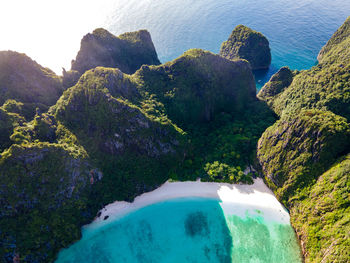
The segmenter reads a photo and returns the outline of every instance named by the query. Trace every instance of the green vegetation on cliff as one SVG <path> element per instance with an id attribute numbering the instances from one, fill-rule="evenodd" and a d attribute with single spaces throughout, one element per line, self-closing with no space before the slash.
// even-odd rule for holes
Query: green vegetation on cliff
<path id="1" fill-rule="evenodd" d="M 43 262 L 54 258 L 60 248 L 67 246 L 80 237 L 80 224 L 88 223 L 95 214 L 95 209 L 91 210 L 88 202 L 93 182 L 101 179 L 101 173 L 89 166 L 85 155 L 77 155 L 65 149 L 60 144 L 34 143 L 36 144 L 14 145 L 2 153 L 0 159 L 0 173 L 1 177 L 0 194 L 0 237 L 1 243 L 0 250 L 1 258 L 6 262 L 11 262 L 15 251 L 22 262 Z"/>
<path id="2" fill-rule="evenodd" d="M 304 110 L 297 116 L 288 116 L 283 118 L 267 129 L 259 140 L 258 149 L 258 157 L 263 169 L 265 175 L 269 181 L 271 187 L 275 190 L 277 197 L 284 202 L 287 207 L 291 207 L 293 203 L 293 198 L 304 195 L 304 191 L 308 191 L 308 186 L 314 184 L 318 177 L 340 156 L 347 152 L 350 146 L 350 125 L 345 118 L 336 115 L 330 112 L 326 112 L 317 110 Z"/>
<path id="3" fill-rule="evenodd" d="M 35 113 L 35 108 L 38 107 L 44 110 L 47 110 L 48 106 L 55 104 L 57 100 L 61 95 L 63 91 L 61 80 L 56 74 L 49 69 L 41 66 L 39 64 L 32 60 L 24 54 L 11 51 L 0 51 L 0 105 L 4 104 L 9 99 L 13 99 L 25 104 L 25 107 L 29 109 L 28 117 L 32 117 Z"/>
<path id="4" fill-rule="evenodd" d="M 302 71 L 295 75 L 292 82 L 279 93 L 274 96 L 269 96 L 267 90 L 271 89 L 275 76 L 262 88 L 258 95 L 260 99 L 265 100 L 278 115 L 294 113 L 298 113 L 302 109 L 312 109 L 329 110 L 350 120 L 350 49 L 348 48 L 350 44 L 350 18 L 348 18 L 343 25 L 338 30 L 322 50 L 319 57 L 320 59 L 319 64 L 311 69 Z"/>
<path id="5" fill-rule="evenodd" d="M 154 94 L 159 101 L 164 105 L 165 111 L 169 118 L 181 127 L 184 127 L 190 124 L 213 121 L 214 116 L 221 112 L 236 114 L 243 111 L 248 108 L 249 103 L 255 100 L 255 85 L 252 73 L 248 63 L 242 60 L 232 62 L 210 52 L 197 49 L 193 49 L 186 52 L 180 57 L 168 63 L 158 66 L 143 66 L 140 70 L 135 73 L 135 77 L 140 84 L 140 90 L 141 94 Z"/>
<path id="6" fill-rule="evenodd" d="M 349 181 L 350 125 L 350 52 L 349 48 L 350 40 L 350 16 L 342 26 L 338 29 L 319 54 L 319 64 L 311 69 L 298 72 L 291 72 L 288 68 L 283 68 L 272 77 L 259 93 L 258 97 L 265 102 L 282 118 L 272 126 L 267 129 L 259 140 L 257 155 L 267 182 L 274 191 L 279 199 L 290 209 L 292 224 L 300 240 L 306 262 L 349 262 L 350 258 L 349 249 L 349 228 L 350 224 L 349 197 L 350 188 Z"/>
<path id="7" fill-rule="evenodd" d="M 306 262 L 349 262 L 350 256 L 350 200 L 349 196 L 350 168 L 350 156 L 342 158 L 332 166 L 329 170 L 322 174 L 314 185 L 310 189 L 304 199 L 296 201 L 290 211 L 292 223 L 298 234 L 306 260 Z"/>
<path id="8" fill-rule="evenodd" d="M 150 35 L 147 30 L 141 30 L 134 32 L 125 33 L 117 37 L 106 30 L 102 28 L 95 29 L 91 34 L 85 35 L 81 41 L 81 47 L 77 55 L 75 60 L 72 61 L 71 71 L 65 72 L 64 70 L 66 88 L 77 81 L 77 72 L 81 75 L 88 70 L 100 66 L 118 68 L 124 73 L 131 74 L 140 68 L 143 64 L 156 65 L 160 64 Z"/>
<path id="9" fill-rule="evenodd" d="M 241 59 L 246 59 L 250 64 L 253 70 L 260 69 L 264 69 L 269 67 L 271 63 L 271 54 L 268 40 L 264 35 L 249 28 L 243 25 L 238 25 L 232 32 L 230 36 L 227 41 L 223 42 L 220 51 L 220 55 L 230 60 Z"/>

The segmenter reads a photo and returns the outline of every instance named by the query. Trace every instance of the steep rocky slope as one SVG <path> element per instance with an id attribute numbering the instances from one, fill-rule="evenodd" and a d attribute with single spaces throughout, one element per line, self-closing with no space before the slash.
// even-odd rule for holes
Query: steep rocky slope
<path id="1" fill-rule="evenodd" d="M 80 237 L 80 225 L 89 222 L 94 214 L 96 208 L 91 211 L 87 201 L 94 186 L 93 182 L 100 180 L 103 175 L 89 165 L 86 154 L 69 149 L 63 145 L 43 143 L 14 145 L 2 153 L 0 159 L 0 173 L 1 177 L 0 194 L 0 236 L 1 242 L 0 251 L 2 262 L 11 262 L 17 256 L 22 262 L 43 262 L 53 258 L 60 248 L 68 245 L 74 240 Z"/>
<path id="2" fill-rule="evenodd" d="M 71 70 L 69 71 L 63 71 L 63 83 L 66 88 L 73 86 L 84 72 L 99 66 L 117 68 L 123 72 L 128 74 L 132 74 L 144 64 L 153 65 L 158 65 L 160 63 L 149 32 L 146 30 L 141 30 L 134 32 L 128 32 L 118 36 L 115 36 L 103 28 L 99 28 L 90 33 L 85 35 L 81 41 L 81 46 L 75 60 L 72 61 Z"/>
<path id="3" fill-rule="evenodd" d="M 350 44 L 350 18 L 348 18 L 332 37 L 327 44 L 321 51 L 319 57 L 319 64 L 311 69 L 298 72 L 296 72 L 291 84 L 282 89 L 274 96 L 269 96 L 265 89 L 270 89 L 270 86 L 275 84 L 270 82 L 265 85 L 259 93 L 258 97 L 266 101 L 277 114 L 281 115 L 284 113 L 296 113 L 303 109 L 310 109 L 312 108 L 324 110 L 329 110 L 350 120 L 350 52 L 349 46 Z"/>
<path id="4" fill-rule="evenodd" d="M 291 210 L 291 221 L 300 240 L 306 262 L 349 262 L 350 256 L 348 252 L 349 242 L 349 212 L 348 155 L 350 149 L 349 124 L 350 110 L 349 47 L 350 39 L 349 28 L 350 18 L 348 18 L 332 37 L 321 51 L 319 57 L 319 64 L 311 69 L 299 72 L 292 72 L 288 69 L 284 68 L 274 75 L 258 94 L 259 98 L 265 101 L 282 118 L 266 130 L 258 142 L 258 158 L 267 181 L 278 197 Z"/>
<path id="5" fill-rule="evenodd" d="M 85 35 L 81 41 L 81 47 L 77 55 L 76 59 L 72 61 L 72 66 L 71 70 L 75 70 L 82 74 L 88 70 L 100 66 L 118 68 L 125 73 L 129 74 L 134 72 L 144 64 L 160 64 L 150 35 L 148 31 L 144 30 L 133 32 L 125 33 L 117 37 L 106 30 L 101 28 L 96 29 L 90 34 Z"/>
<path id="6" fill-rule="evenodd" d="M 258 158 L 271 187 L 275 190 L 277 197 L 284 201 L 287 206 L 291 206 L 292 200 L 299 191 L 313 184 L 317 178 L 341 156 L 349 150 L 350 144 L 350 125 L 345 118 L 336 115 L 331 112 L 315 110 L 303 110 L 298 116 L 286 116 L 267 129 L 259 140 L 258 149 Z"/>
<path id="7" fill-rule="evenodd" d="M 141 84 L 140 91 L 156 95 L 158 100 L 164 104 L 165 110 L 169 118 L 180 125 L 185 125 L 203 122 L 208 122 L 213 120 L 214 116 L 221 112 L 236 114 L 247 108 L 249 103 L 255 100 L 255 85 L 252 73 L 248 63 L 242 60 L 230 61 L 222 58 L 209 52 L 198 49 L 194 49 L 186 52 L 180 57 L 171 62 L 158 66 L 143 66 L 140 70 L 136 72 L 135 77 Z"/>
<path id="8" fill-rule="evenodd" d="M 35 108 L 39 107 L 47 110 L 48 106 L 53 105 L 62 94 L 63 90 L 61 79 L 53 72 L 49 69 L 43 67 L 25 55 L 14 51 L 0 51 L 0 105 L 4 104 L 9 99 L 14 99 L 24 103 L 29 115 L 33 116 L 35 113 Z"/>
<path id="9" fill-rule="evenodd" d="M 331 168 L 321 175 L 317 181 L 305 194 L 305 198 L 295 203 L 290 211 L 292 223 L 298 234 L 306 261 L 309 262 L 348 262 L 350 258 L 349 245 L 350 247 L 350 201 L 349 197 L 350 165 L 350 156 L 347 155 L 336 162 Z"/>
<path id="10" fill-rule="evenodd" d="M 264 35 L 249 28 L 243 25 L 238 25 L 232 32 L 230 36 L 227 41 L 223 42 L 219 54 L 224 57 L 231 60 L 239 59 L 243 59 L 248 60 L 253 70 L 260 69 L 264 69 L 269 67 L 271 63 L 271 53 L 268 40 Z"/>

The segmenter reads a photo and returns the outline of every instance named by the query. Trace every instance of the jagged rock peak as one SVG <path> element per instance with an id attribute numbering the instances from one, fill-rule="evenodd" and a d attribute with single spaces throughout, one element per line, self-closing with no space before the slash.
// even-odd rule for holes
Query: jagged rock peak
<path id="1" fill-rule="evenodd" d="M 239 58 L 248 60 L 250 63 L 253 70 L 260 69 L 264 69 L 269 67 L 271 63 L 271 54 L 268 40 L 262 33 L 255 31 L 243 25 L 239 25 L 235 27 L 227 41 L 223 42 L 219 54 L 227 59 L 234 60 Z"/>
<path id="2" fill-rule="evenodd" d="M 149 32 L 146 30 L 141 30 L 134 32 L 125 33 L 117 37 L 105 29 L 99 28 L 90 33 L 85 35 L 81 41 L 81 48 L 77 55 L 76 59 L 72 61 L 72 70 L 77 71 L 81 74 L 88 70 L 98 66 L 118 68 L 123 72 L 128 74 L 132 74 L 144 64 L 155 65 L 160 64 L 158 57 Z"/>

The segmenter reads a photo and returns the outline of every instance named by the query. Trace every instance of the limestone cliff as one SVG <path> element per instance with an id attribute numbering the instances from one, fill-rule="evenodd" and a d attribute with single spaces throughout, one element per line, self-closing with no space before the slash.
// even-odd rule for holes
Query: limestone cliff
<path id="1" fill-rule="evenodd" d="M 271 63 L 271 54 L 268 40 L 264 35 L 249 28 L 243 25 L 238 25 L 232 32 L 230 36 L 227 41 L 223 42 L 220 51 L 220 55 L 226 58 L 231 60 L 240 59 L 246 59 L 250 64 L 253 70 L 260 69 L 264 69 L 269 67 Z"/>
<path id="2" fill-rule="evenodd" d="M 265 102 L 282 118 L 266 130 L 259 141 L 257 155 L 267 181 L 278 197 L 291 210 L 291 221 L 300 240 L 303 251 L 305 262 L 348 262 L 350 258 L 346 248 L 350 246 L 348 233 L 350 212 L 348 199 L 349 187 L 347 183 L 349 171 L 348 155 L 350 151 L 350 104 L 349 45 L 350 41 L 349 26 L 350 18 L 348 18 L 332 37 L 321 51 L 318 58 L 319 64 L 311 69 L 298 72 L 291 72 L 286 69 L 282 69 L 272 77 L 259 93 L 258 97 Z"/>
<path id="3" fill-rule="evenodd" d="M 0 106 L 5 103 L 9 99 L 14 99 L 23 103 L 32 108 L 32 117 L 35 112 L 35 106 L 44 109 L 54 104 L 61 95 L 63 91 L 61 80 L 56 74 L 49 69 L 43 67 L 24 54 L 12 51 L 0 51 Z"/>
<path id="4" fill-rule="evenodd" d="M 101 28 L 99 28 L 90 33 L 85 35 L 81 41 L 81 47 L 77 55 L 76 59 L 72 61 L 72 66 L 71 70 L 76 70 L 81 74 L 90 69 L 100 66 L 118 68 L 123 72 L 128 74 L 133 73 L 144 64 L 155 65 L 160 64 L 150 35 L 147 30 L 142 30 L 123 34 L 117 37 L 106 30 Z"/>
<path id="5" fill-rule="evenodd" d="M 196 123 L 213 121 L 214 116 L 222 112 L 237 114 L 241 113 L 248 108 L 249 103 L 256 100 L 256 93 L 254 79 L 249 64 L 243 60 L 230 61 L 212 53 L 198 49 L 194 49 L 186 52 L 180 57 L 168 63 L 158 66 L 143 66 L 140 70 L 135 73 L 135 78 L 142 84 L 139 91 L 155 94 L 160 101 L 164 104 L 165 110 L 170 119 L 181 126 Z"/>
<path id="6" fill-rule="evenodd" d="M 274 96 L 265 96 L 266 91 L 273 83 L 274 77 L 263 87 L 258 96 L 263 100 L 267 101 L 273 110 L 279 115 L 286 113 L 296 113 L 303 109 L 314 109 L 329 110 L 350 120 L 350 62 L 350 49 L 348 48 L 350 44 L 350 26 L 349 28 L 350 17 L 345 22 L 332 37 L 327 44 L 321 51 L 319 57 L 320 63 L 309 70 L 305 70 L 301 71 L 293 77 L 293 81 L 279 93 Z"/>

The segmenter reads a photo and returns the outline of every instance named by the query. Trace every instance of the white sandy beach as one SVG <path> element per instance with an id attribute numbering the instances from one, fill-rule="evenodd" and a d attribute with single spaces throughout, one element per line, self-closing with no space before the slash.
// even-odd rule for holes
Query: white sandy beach
<path id="1" fill-rule="evenodd" d="M 264 183 L 262 179 L 254 179 L 254 184 L 250 185 L 230 184 L 224 183 L 202 182 L 198 181 L 194 182 L 167 182 L 153 191 L 141 195 L 135 198 L 134 202 L 131 203 L 122 201 L 117 201 L 108 205 L 100 211 L 101 215 L 92 222 L 88 227 L 92 227 L 97 224 L 106 223 L 110 222 L 115 219 L 141 208 L 152 204 L 173 199 L 191 197 L 213 198 L 219 200 L 225 214 L 228 215 L 237 215 L 243 218 L 249 215 L 254 215 L 259 214 L 267 221 L 277 222 L 283 224 L 290 224 L 290 220 L 289 215 L 285 208 L 280 204 L 270 189 Z M 108 216 L 107 220 L 103 219 Z"/>

